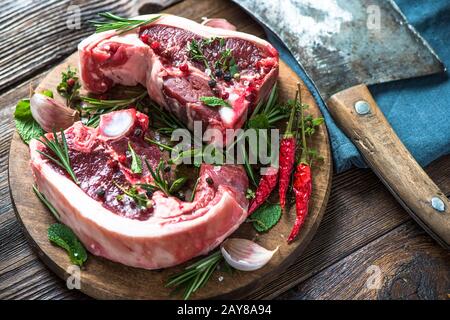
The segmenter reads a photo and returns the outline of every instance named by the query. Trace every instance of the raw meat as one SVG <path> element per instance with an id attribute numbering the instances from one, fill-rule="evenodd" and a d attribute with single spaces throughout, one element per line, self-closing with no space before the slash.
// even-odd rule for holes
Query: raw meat
<path id="1" fill-rule="evenodd" d="M 259 101 L 268 95 L 278 76 L 279 59 L 277 50 L 266 41 L 251 35 L 226 29 L 223 22 L 216 28 L 205 26 L 184 18 L 170 15 L 162 15 L 159 19 L 150 24 L 122 34 L 111 31 L 95 34 L 86 39 L 79 44 L 81 78 L 85 89 L 95 93 L 103 93 L 116 84 L 131 86 L 140 84 L 146 87 L 151 98 L 159 104 L 176 115 L 192 130 L 194 121 L 202 121 L 203 129 L 212 128 L 219 129 L 223 134 L 227 128 L 234 129 L 240 128 L 246 120 L 247 114 Z M 226 49 L 230 50 L 239 71 L 239 77 L 230 79 L 215 75 L 215 65 Z M 199 41 L 216 39 L 202 49 L 209 68 L 205 67 L 205 62 L 194 60 L 189 52 L 188 47 L 192 40 Z M 232 107 L 209 107 L 200 102 L 198 98 L 214 96 L 225 99 Z M 211 86 L 209 73 L 213 74 L 217 84 Z M 146 20 L 152 16 L 148 15 L 139 17 Z"/>
<path id="2" fill-rule="evenodd" d="M 99 127 L 95 129 L 84 126 L 80 121 L 64 131 L 68 142 L 71 165 L 80 184 L 75 184 L 63 170 L 37 151 L 49 152 L 43 144 L 37 140 L 30 141 L 31 166 L 38 188 L 53 205 L 61 215 L 61 222 L 71 227 L 82 242 L 91 253 L 129 266 L 152 269 L 174 266 L 199 255 L 205 254 L 217 246 L 243 222 L 247 215 L 248 202 L 245 197 L 245 192 L 248 186 L 245 170 L 240 166 L 227 165 L 223 166 L 201 165 L 194 202 L 186 202 L 158 191 L 148 195 L 151 205 L 144 207 L 139 206 L 129 196 L 123 196 L 123 190 L 141 183 L 152 183 L 153 179 L 144 165 L 142 174 L 133 173 L 130 168 L 131 160 L 127 151 L 129 143 L 141 160 L 147 159 L 154 170 L 160 161 L 168 157 L 156 146 L 146 142 L 143 137 L 154 135 L 148 128 L 149 120 L 147 116 L 132 109 L 113 112 L 102 116 Z M 164 173 L 167 179 L 173 178 L 173 168 Z M 52 138 L 52 134 L 47 134 L 48 139 Z"/>

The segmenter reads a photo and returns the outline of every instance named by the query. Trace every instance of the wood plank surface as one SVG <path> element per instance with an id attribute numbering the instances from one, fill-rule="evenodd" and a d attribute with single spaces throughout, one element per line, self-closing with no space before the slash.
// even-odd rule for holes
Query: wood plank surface
<path id="1" fill-rule="evenodd" d="M 312 299 L 353 299 L 357 298 L 376 299 L 415 298 L 412 287 L 406 285 L 410 279 L 425 278 L 420 287 L 429 293 L 416 296 L 423 298 L 434 297 L 448 299 L 450 280 L 441 272 L 450 266 L 448 254 L 426 236 L 385 189 L 374 174 L 368 170 L 353 169 L 333 177 L 332 191 L 325 216 L 315 237 L 306 251 L 288 270 L 249 298 Z M 1 89 L 0 94 L 0 299 L 84 299 L 89 298 L 75 290 L 68 290 L 63 282 L 45 266 L 30 248 L 15 216 L 10 199 L 7 178 L 8 151 L 13 130 L 12 113 L 17 100 L 27 95 L 30 81 L 36 84 L 43 78 L 42 71 L 49 70 L 62 56 L 43 63 L 32 64 L 15 67 L 16 74 L 3 83 L 3 75 L 0 76 Z M 220 17 L 221 10 L 230 10 L 242 24 L 241 31 L 263 34 L 261 29 L 233 5 L 221 0 L 192 0 L 201 3 L 205 15 Z M 426 171 L 446 195 L 450 196 L 450 156 L 439 159 L 427 167 Z M 361 264 L 376 261 L 382 270 L 388 271 L 383 279 L 382 288 L 393 288 L 389 294 L 379 294 L 365 289 L 364 284 L 369 275 Z M 21 14 L 17 21 L 25 25 L 25 13 L 36 12 L 32 4 L 22 7 L 19 1 L 3 1 L 0 16 L 0 24 L 17 14 Z M 77 42 L 63 37 L 54 37 L 52 48 L 68 48 L 65 57 L 74 50 Z M 66 8 L 63 4 L 58 11 L 54 11 L 50 16 L 43 12 L 42 20 L 52 16 L 57 20 L 64 15 Z M 0 72 L 9 67 L 0 48 Z M 180 10 L 192 10 L 192 1 L 186 1 L 179 5 Z M 422 261 L 430 262 L 426 268 L 423 263 L 413 263 L 416 252 Z M 342 275 L 338 281 L 331 279 L 331 271 Z M 25 38 L 31 51 L 33 45 L 32 36 Z M 34 33 L 46 32 L 38 26 Z M 77 32 L 71 32 L 72 37 L 78 37 Z M 396 263 L 397 256 L 403 257 Z M 399 281 L 388 281 L 395 278 Z"/>

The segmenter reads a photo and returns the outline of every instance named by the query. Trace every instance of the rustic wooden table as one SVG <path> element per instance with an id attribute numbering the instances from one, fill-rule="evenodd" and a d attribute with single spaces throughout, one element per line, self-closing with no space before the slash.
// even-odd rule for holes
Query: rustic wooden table
<path id="1" fill-rule="evenodd" d="M 323 221 L 316 235 L 308 248 L 288 270 L 248 298 L 306 299 L 450 299 L 450 256 L 419 228 L 399 205 L 370 170 L 354 169 L 334 176 L 331 195 Z M 64 282 L 58 278 L 44 265 L 28 244 L 14 213 L 8 186 L 8 153 L 14 126 L 12 116 L 16 101 L 28 94 L 30 84 L 37 84 L 50 68 L 74 51 L 78 42 L 92 31 L 86 23 L 97 13 L 108 9 L 129 16 L 142 1 L 108 0 L 99 5 L 96 1 L 40 0 L 3 0 L 0 15 L 1 42 L 0 57 L 0 299 L 84 299 L 89 298 L 78 291 L 67 289 Z M 232 10 L 235 23 L 240 30 L 262 36 L 262 31 L 250 18 L 234 5 L 225 0 L 188 0 L 170 8 L 169 12 L 199 19 L 203 16 L 220 17 L 222 12 Z M 446 156 L 428 166 L 427 171 L 448 197 L 450 194 L 450 156 Z M 80 27 L 76 25 L 77 19 L 67 19 L 78 7 L 81 14 Z"/>

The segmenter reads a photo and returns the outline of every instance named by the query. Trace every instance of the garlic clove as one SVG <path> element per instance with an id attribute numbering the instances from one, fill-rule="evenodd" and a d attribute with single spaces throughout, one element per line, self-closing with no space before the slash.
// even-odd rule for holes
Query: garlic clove
<path id="1" fill-rule="evenodd" d="M 235 26 L 229 22 L 225 19 L 219 18 L 213 18 L 211 19 L 205 18 L 201 24 L 207 26 L 215 28 L 218 28 L 232 31 L 236 31 L 237 30 L 236 26 Z"/>
<path id="2" fill-rule="evenodd" d="M 231 238 L 224 241 L 221 246 L 221 251 L 224 258 L 229 265 L 238 270 L 245 271 L 253 271 L 261 268 L 268 263 L 278 249 L 279 247 L 272 251 L 268 250 L 252 241 L 245 239 L 235 238 Z"/>
<path id="3" fill-rule="evenodd" d="M 71 126 L 75 122 L 80 120 L 79 114 L 77 111 L 67 107 L 54 99 L 39 93 L 34 93 L 30 100 L 30 109 L 33 117 L 45 132 L 50 132 L 54 130 L 58 131 L 63 130 Z"/>

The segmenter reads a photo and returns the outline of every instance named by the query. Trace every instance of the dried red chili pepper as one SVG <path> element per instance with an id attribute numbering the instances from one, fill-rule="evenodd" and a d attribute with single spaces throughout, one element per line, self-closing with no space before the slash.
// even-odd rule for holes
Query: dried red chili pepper
<path id="1" fill-rule="evenodd" d="M 292 230 L 288 238 L 288 242 L 292 242 L 296 237 L 298 235 L 299 231 L 303 224 L 308 213 L 309 200 L 311 196 L 312 188 L 311 169 L 309 165 L 301 162 L 301 163 L 297 165 L 294 177 L 293 189 L 295 194 L 296 202 L 296 219 Z"/>
<path id="2" fill-rule="evenodd" d="M 262 176 L 256 191 L 255 192 L 255 198 L 251 202 L 249 207 L 248 214 L 250 215 L 266 201 L 275 187 L 278 181 L 278 169 L 273 167 L 269 167 L 267 174 Z"/>
<path id="3" fill-rule="evenodd" d="M 296 170 L 294 175 L 293 188 L 295 194 L 296 206 L 296 219 L 292 230 L 288 238 L 289 243 L 295 239 L 299 232 L 307 216 L 309 203 L 312 191 L 312 186 L 311 169 L 308 160 L 308 150 L 306 140 L 304 117 L 303 106 L 300 97 L 300 104 L 301 116 L 300 120 L 301 124 L 302 152 L 299 163 L 296 167 Z M 299 92 L 301 92 L 300 84 L 298 84 Z"/>
<path id="4" fill-rule="evenodd" d="M 298 96 L 299 92 L 297 91 L 293 106 L 291 112 L 288 124 L 284 135 L 280 143 L 279 162 L 279 193 L 280 205 L 284 213 L 285 210 L 286 202 L 286 195 L 289 188 L 291 176 L 292 172 L 294 168 L 296 148 L 296 138 L 293 133 L 292 129 Z"/>

